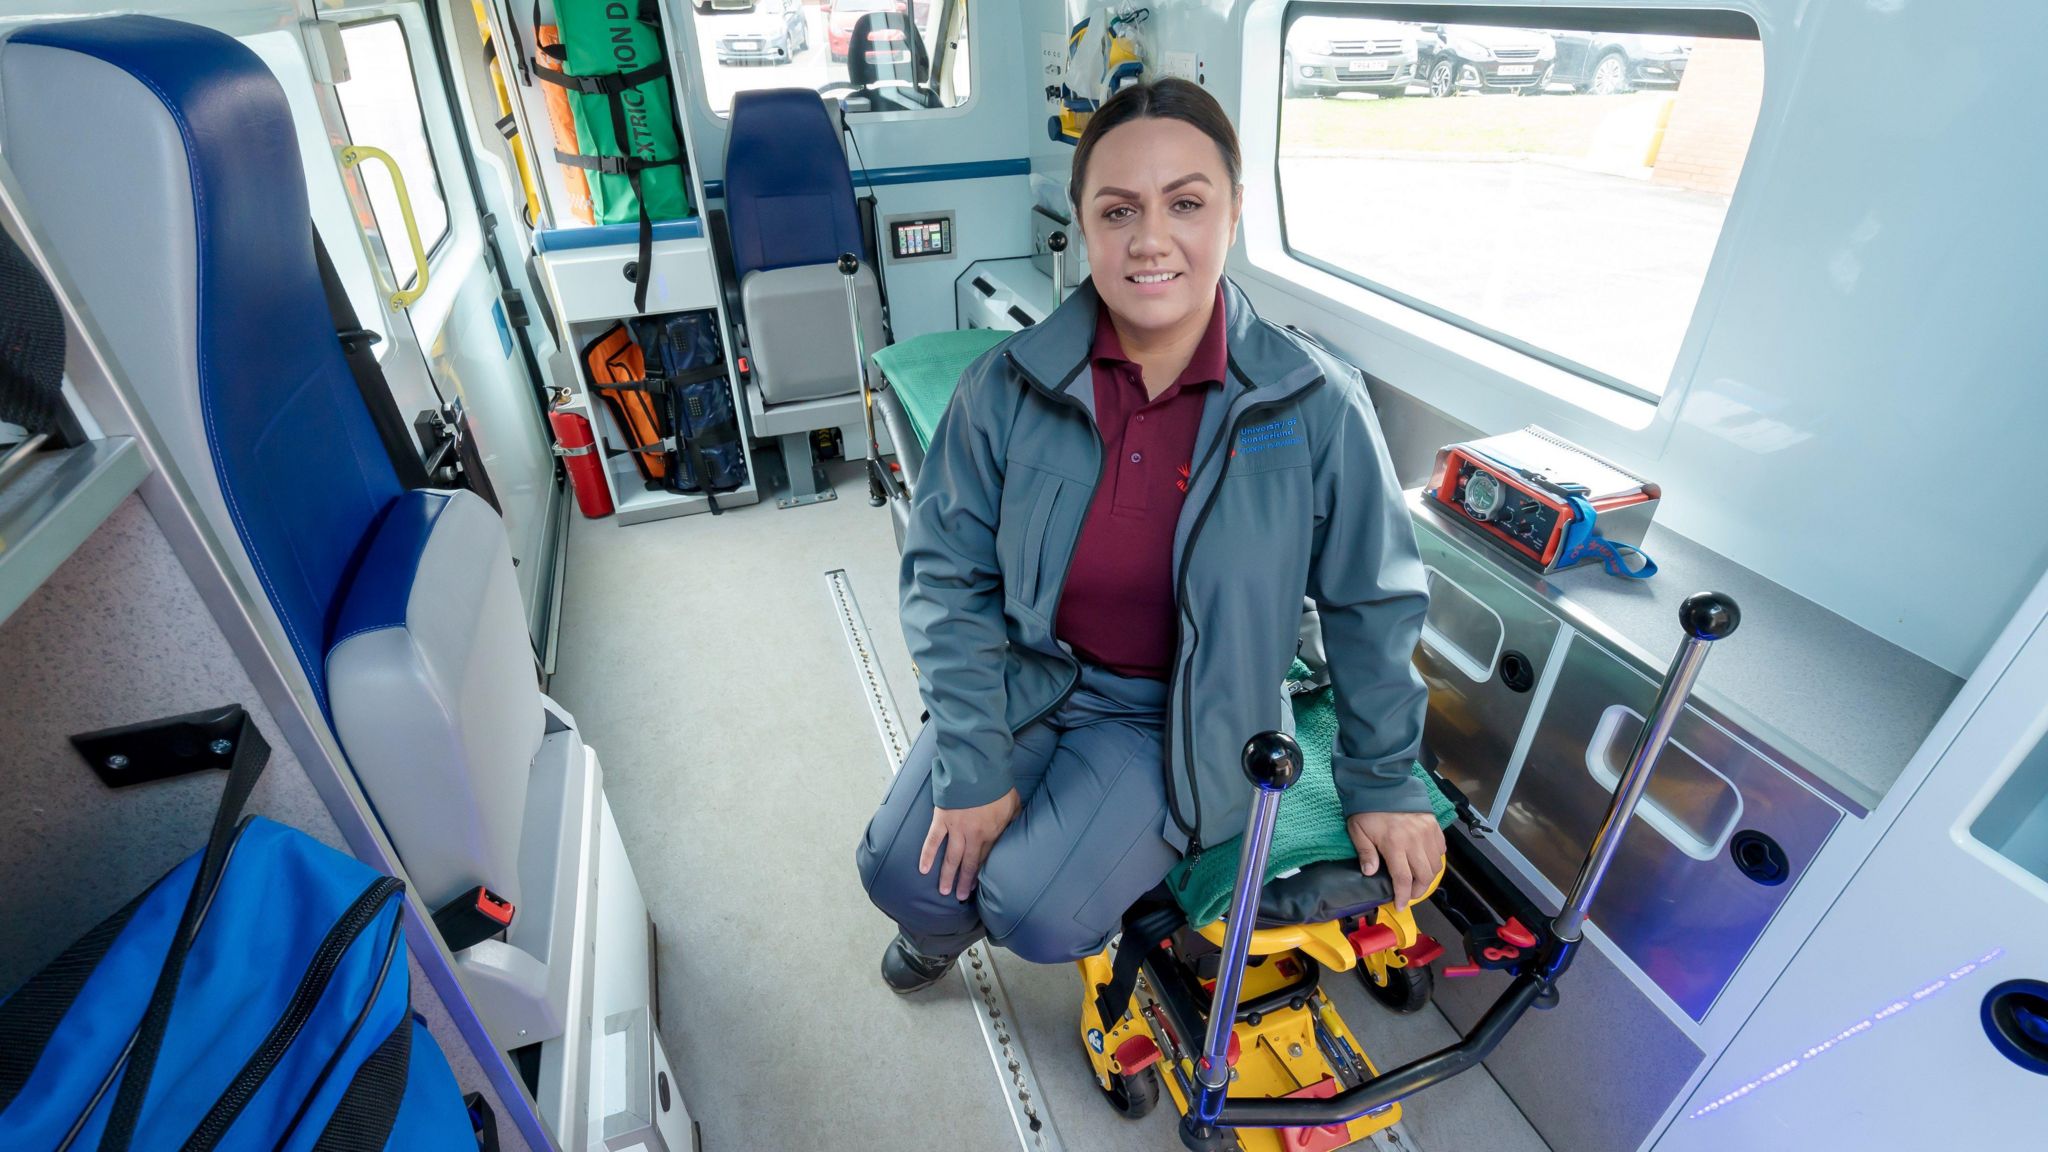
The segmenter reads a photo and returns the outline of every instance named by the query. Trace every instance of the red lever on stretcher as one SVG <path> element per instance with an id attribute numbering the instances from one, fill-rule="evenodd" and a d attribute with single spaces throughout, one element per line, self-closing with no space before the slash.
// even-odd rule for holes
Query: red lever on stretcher
<path id="1" fill-rule="evenodd" d="M 1392 928 L 1382 924 L 1363 924 L 1347 935 L 1356 955 L 1361 959 L 1395 947 L 1398 942 L 1397 935 Z"/>
<path id="2" fill-rule="evenodd" d="M 1138 1035 L 1129 1038 L 1119 1045 L 1114 1054 L 1114 1058 L 1122 1075 L 1133 1076 L 1159 1061 L 1161 1054 L 1154 1040 L 1150 1036 Z"/>

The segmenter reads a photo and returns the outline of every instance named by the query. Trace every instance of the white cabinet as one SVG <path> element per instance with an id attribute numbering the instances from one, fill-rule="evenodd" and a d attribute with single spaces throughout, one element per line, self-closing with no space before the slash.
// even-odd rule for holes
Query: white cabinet
<path id="1" fill-rule="evenodd" d="M 2048 633 L 2037 630 L 2048 613 L 2048 584 L 2042 585 L 1963 695 L 1987 683 L 1985 694 L 1861 870 L 1656 1145 L 1657 1152 L 1703 1152 L 1733 1148 L 2013 1148 L 2037 1146 L 2048 1109 L 2048 1058 L 2029 1069 L 2000 1051 L 1987 1030 L 1987 998 L 2016 981 L 2048 982 L 2048 847 L 2032 831 L 2048 824 L 2048 751 L 2041 738 L 2048 721 Z M 2036 1043 L 2048 1039 L 2039 999 L 2032 1002 Z"/>

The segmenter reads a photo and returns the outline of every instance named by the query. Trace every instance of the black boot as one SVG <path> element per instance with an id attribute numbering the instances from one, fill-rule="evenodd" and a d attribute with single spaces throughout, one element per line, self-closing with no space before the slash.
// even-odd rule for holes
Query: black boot
<path id="1" fill-rule="evenodd" d="M 899 994 L 911 994 L 938 982 L 952 967 L 958 956 L 928 956 L 922 953 L 900 932 L 885 951 L 881 964 L 882 977 L 891 990 Z"/>

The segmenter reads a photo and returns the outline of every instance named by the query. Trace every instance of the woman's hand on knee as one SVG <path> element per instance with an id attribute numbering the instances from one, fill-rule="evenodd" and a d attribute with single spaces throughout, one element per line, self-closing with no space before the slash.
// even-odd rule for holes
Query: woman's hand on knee
<path id="1" fill-rule="evenodd" d="M 1354 847 L 1358 850 L 1362 874 L 1376 875 L 1383 861 L 1393 886 L 1394 907 L 1403 909 L 1428 888 L 1439 868 L 1446 849 L 1444 836 L 1433 815 L 1426 812 L 1355 813 L 1347 819 L 1347 830 Z"/>
<path id="2" fill-rule="evenodd" d="M 997 840 L 1021 809 L 1019 793 L 1013 788 L 995 801 L 978 807 L 955 809 L 934 808 L 931 825 L 920 855 L 919 872 L 929 875 L 944 846 L 938 889 L 942 895 L 954 895 L 963 902 L 972 894 L 978 874 Z"/>

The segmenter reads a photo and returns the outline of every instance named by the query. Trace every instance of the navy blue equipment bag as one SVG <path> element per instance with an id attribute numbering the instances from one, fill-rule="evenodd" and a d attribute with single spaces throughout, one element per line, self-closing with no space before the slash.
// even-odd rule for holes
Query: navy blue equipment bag
<path id="1" fill-rule="evenodd" d="M 208 845 L 92 930 L 0 1004 L 0 1147 L 11 1151 L 173 1149 L 435 1152 L 476 1149 L 478 1134 L 446 1059 L 410 1008 L 401 883 L 293 829 L 240 813 L 270 751 L 251 725 L 238 748 Z"/>
<path id="2" fill-rule="evenodd" d="M 714 312 L 692 312 L 667 315 L 634 322 L 638 341 L 645 351 L 650 385 L 663 381 L 669 398 L 679 466 L 670 473 L 670 482 L 678 490 L 691 493 L 734 491 L 747 480 L 745 458 Z"/>

